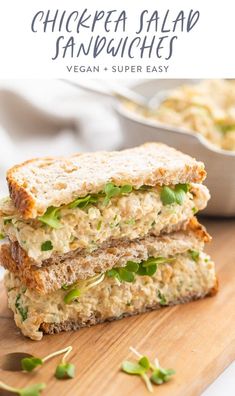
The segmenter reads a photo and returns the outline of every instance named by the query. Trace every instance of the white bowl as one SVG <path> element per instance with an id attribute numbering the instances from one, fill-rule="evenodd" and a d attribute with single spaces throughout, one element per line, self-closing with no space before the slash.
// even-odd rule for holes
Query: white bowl
<path id="1" fill-rule="evenodd" d="M 235 153 L 218 148 L 212 144 L 199 133 L 192 134 L 182 129 L 163 125 L 154 120 L 144 118 L 139 114 L 129 110 L 124 104 L 120 103 L 116 105 L 116 112 L 121 124 L 124 142 L 124 147 L 133 147 L 148 141 L 157 141 L 165 143 L 183 152 L 188 154 L 205 163 L 207 174 L 207 178 L 205 183 L 209 188 L 211 195 L 211 199 L 203 213 L 208 215 L 225 216 L 235 216 Z M 133 89 L 147 97 L 152 97 L 159 91 L 170 89 L 185 83 L 195 83 L 195 80 L 149 80 L 138 84 Z"/>

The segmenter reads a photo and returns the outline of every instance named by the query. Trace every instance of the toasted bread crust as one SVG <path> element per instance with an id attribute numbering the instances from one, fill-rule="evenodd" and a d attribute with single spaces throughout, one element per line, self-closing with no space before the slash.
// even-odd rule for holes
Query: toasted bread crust
<path id="1" fill-rule="evenodd" d="M 15 206 L 25 218 L 30 218 L 31 214 L 35 212 L 35 202 L 32 195 L 27 192 L 24 188 L 17 183 L 11 175 L 11 171 L 8 171 L 7 177 L 9 192 L 11 198 Z"/>
<path id="2" fill-rule="evenodd" d="M 49 206 L 58 206 L 69 203 L 79 196 L 84 196 L 90 193 L 96 193 L 102 190 L 107 182 L 112 182 L 117 185 L 131 184 L 135 188 L 145 185 L 153 186 L 167 184 L 188 183 L 192 182 L 199 183 L 204 180 L 206 173 L 202 163 L 174 149 L 159 143 L 147 143 L 139 147 L 118 152 L 111 152 L 81 153 L 65 158 L 36 158 L 15 166 L 7 172 L 7 180 L 11 197 L 15 206 L 25 219 L 34 218 L 44 213 Z"/>
<path id="3" fill-rule="evenodd" d="M 199 239 L 205 242 L 203 243 L 207 243 L 211 242 L 212 238 L 210 234 L 207 231 L 205 227 L 201 224 L 199 222 L 195 216 L 193 217 L 192 217 L 188 223 L 184 225 L 183 229 L 186 231 L 186 230 L 194 232 L 198 239 Z"/>

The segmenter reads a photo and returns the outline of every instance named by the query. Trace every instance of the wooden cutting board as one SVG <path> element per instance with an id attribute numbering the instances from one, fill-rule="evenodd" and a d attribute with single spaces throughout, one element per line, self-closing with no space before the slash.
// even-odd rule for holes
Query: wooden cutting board
<path id="1" fill-rule="evenodd" d="M 192 396 L 199 395 L 232 361 L 235 357 L 235 220 L 217 220 L 206 221 L 208 228 L 214 239 L 208 249 L 216 262 L 220 285 L 220 290 L 217 296 L 180 306 L 168 308 L 115 322 L 100 325 L 73 333 L 68 333 L 52 336 L 45 336 L 41 342 L 30 341 L 22 336 L 15 326 L 10 312 L 7 308 L 5 294 L 1 285 L 0 330 L 0 354 L 23 351 L 42 357 L 51 352 L 69 345 L 74 346 L 70 359 L 76 366 L 76 378 L 72 380 L 60 381 L 53 378 L 53 373 L 57 358 L 47 364 L 38 372 L 30 374 L 6 372 L 0 371 L 0 378 L 9 384 L 19 387 L 39 382 L 47 382 L 47 388 L 42 395 L 52 396 L 56 395 L 65 396 L 140 396 L 149 394 L 139 377 L 129 376 L 119 371 L 121 363 L 124 359 L 136 359 L 129 351 L 129 346 L 133 346 L 153 359 L 157 355 L 163 367 L 174 368 L 177 373 L 171 382 L 154 388 L 154 393 L 159 396 Z"/>

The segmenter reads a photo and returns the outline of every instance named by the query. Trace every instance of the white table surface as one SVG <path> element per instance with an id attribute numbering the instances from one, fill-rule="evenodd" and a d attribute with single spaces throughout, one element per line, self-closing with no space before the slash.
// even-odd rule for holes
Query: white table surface
<path id="1" fill-rule="evenodd" d="M 65 115 L 73 113 L 75 109 L 79 120 L 81 129 L 79 133 L 84 139 L 80 140 L 69 135 L 67 130 L 57 139 L 57 146 L 62 153 L 76 151 L 81 143 L 83 149 L 88 147 L 90 150 L 99 149 L 111 149 L 120 144 L 121 140 L 121 136 L 118 123 L 111 111 L 109 104 L 100 98 L 72 90 L 70 95 L 68 95 L 68 86 L 63 90 L 61 84 L 52 80 L 48 81 L 17 80 L 5 81 L 0 81 L 0 87 L 9 88 L 14 88 L 16 91 L 24 94 L 37 105 L 54 113 L 55 107 L 57 114 L 61 112 Z M 28 144 L 15 143 L 13 139 L 8 137 L 8 132 L 0 129 L 0 144 L 4 144 L 5 163 L 3 154 L 0 159 L 0 175 L 1 195 L 8 193 L 4 182 L 6 169 L 14 163 L 21 161 L 28 157 L 33 157 L 40 150 L 41 155 L 49 155 L 53 153 L 54 146 L 52 141 L 48 140 L 46 144 L 37 140 L 33 144 L 33 140 Z M 235 396 L 235 362 L 233 362 L 200 396 Z M 3 276 L 3 270 L 0 268 L 0 280 Z M 57 108 L 55 105 L 55 99 L 57 102 Z M 44 153 L 41 147 L 45 148 Z M 55 154 L 59 155 L 58 150 Z"/>

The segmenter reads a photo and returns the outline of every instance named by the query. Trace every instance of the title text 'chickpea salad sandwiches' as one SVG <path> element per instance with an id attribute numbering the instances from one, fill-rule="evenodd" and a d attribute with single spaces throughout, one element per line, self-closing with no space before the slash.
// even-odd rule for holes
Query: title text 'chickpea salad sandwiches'
<path id="1" fill-rule="evenodd" d="M 44 158 L 31 160 L 10 169 L 7 174 L 10 197 L 0 200 L 0 232 L 4 241 L 1 246 L 0 256 L 1 264 L 6 268 L 5 281 L 9 306 L 14 313 L 15 322 L 23 334 L 35 340 L 40 340 L 44 334 L 72 330 L 106 321 L 204 297 L 216 293 L 217 285 L 214 264 L 208 255 L 203 252 L 205 242 L 211 238 L 195 218 L 196 212 L 205 208 L 209 197 L 208 189 L 201 184 L 206 174 L 202 163 L 163 144 L 148 143 L 137 148 L 116 152 L 81 153 L 65 158 Z"/>

